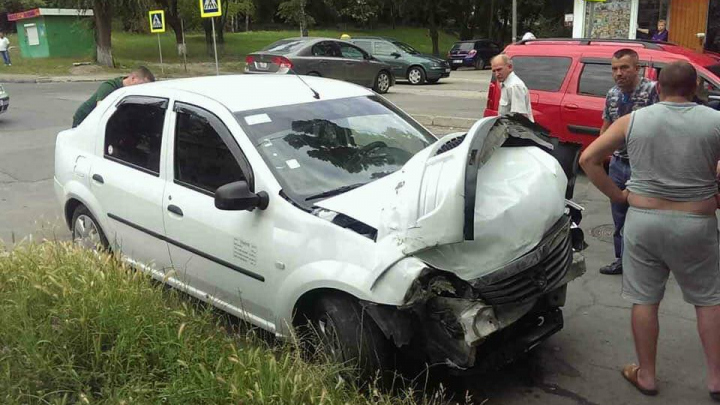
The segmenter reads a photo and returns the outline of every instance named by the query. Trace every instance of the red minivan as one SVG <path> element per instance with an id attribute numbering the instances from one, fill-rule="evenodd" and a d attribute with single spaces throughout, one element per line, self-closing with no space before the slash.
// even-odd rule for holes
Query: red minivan
<path id="1" fill-rule="evenodd" d="M 535 121 L 563 140 L 582 143 L 584 149 L 599 135 L 606 95 L 609 89 L 614 86 L 610 63 L 613 53 L 622 48 L 632 48 L 639 53 L 643 76 L 656 80 L 661 69 L 668 63 L 679 60 L 686 60 L 695 66 L 702 81 L 703 92 L 710 106 L 718 109 L 720 105 L 720 64 L 716 58 L 689 50 L 673 44 L 650 41 L 632 40 L 544 39 L 523 41 L 506 47 L 505 52 L 513 61 L 514 71 L 525 83 L 530 91 L 531 104 Z M 487 106 L 483 116 L 497 116 L 500 94 L 500 87 L 493 77 L 489 87 Z"/>

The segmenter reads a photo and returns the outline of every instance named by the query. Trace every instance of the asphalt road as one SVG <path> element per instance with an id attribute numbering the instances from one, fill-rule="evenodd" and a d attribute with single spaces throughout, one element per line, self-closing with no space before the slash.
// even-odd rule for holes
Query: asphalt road
<path id="1" fill-rule="evenodd" d="M 659 363 L 659 397 L 653 398 L 643 397 L 621 379 L 619 370 L 621 365 L 634 360 L 629 321 L 629 305 L 620 298 L 621 277 L 599 275 L 596 270 L 612 258 L 612 246 L 608 237 L 611 221 L 608 202 L 582 177 L 576 189 L 575 200 L 587 207 L 582 225 L 590 246 L 586 253 L 588 273 L 570 285 L 565 313 L 565 328 L 533 351 L 528 358 L 492 375 L 447 378 L 443 384 L 453 392 L 470 391 L 476 404 L 620 405 L 625 404 L 711 404 L 704 387 L 705 366 L 699 340 L 696 334 L 694 309 L 683 302 L 677 285 L 671 279 L 661 310 L 661 331 Z M 68 232 L 60 218 L 61 212 L 52 188 L 54 142 L 57 132 L 69 126 L 74 109 L 97 87 L 96 83 L 6 84 L 12 100 L 10 110 L 0 117 L 0 239 L 9 245 L 29 239 L 68 238 Z M 393 88 L 389 98 L 411 113 L 470 117 L 481 116 L 487 72 L 461 71 L 443 84 L 417 87 L 403 84 Z M 450 129 L 432 128 L 440 134 Z"/>

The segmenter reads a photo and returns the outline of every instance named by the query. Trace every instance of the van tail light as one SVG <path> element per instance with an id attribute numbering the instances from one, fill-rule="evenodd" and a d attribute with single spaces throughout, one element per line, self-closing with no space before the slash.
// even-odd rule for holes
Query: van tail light
<path id="1" fill-rule="evenodd" d="M 497 90 L 498 90 L 498 86 L 497 82 L 493 80 L 490 84 L 488 91 L 486 107 L 487 110 L 497 110 L 497 108 L 493 108 Z"/>
<path id="2" fill-rule="evenodd" d="M 477 50 L 473 49 L 468 52 L 468 56 L 470 56 L 471 57 L 476 55 L 477 54 Z"/>
<path id="3" fill-rule="evenodd" d="M 293 65 L 291 61 L 285 57 L 281 56 L 276 56 L 271 59 L 271 63 L 278 65 L 280 69 L 287 69 L 289 70 L 293 68 Z"/>
<path id="4" fill-rule="evenodd" d="M 451 57 L 451 53 L 449 50 L 447 54 L 447 59 L 450 59 Z"/>

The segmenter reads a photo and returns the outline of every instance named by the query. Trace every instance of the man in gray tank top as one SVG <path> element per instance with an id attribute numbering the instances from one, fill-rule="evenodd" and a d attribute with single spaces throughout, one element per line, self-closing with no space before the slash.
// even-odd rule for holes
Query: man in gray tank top
<path id="1" fill-rule="evenodd" d="M 580 163 L 593 184 L 614 202 L 630 204 L 624 228 L 623 273 L 622 296 L 632 303 L 632 328 L 639 365 L 631 364 L 623 368 L 622 375 L 645 395 L 656 395 L 656 355 L 658 332 L 658 308 L 663 296 L 670 271 L 682 290 L 684 300 L 696 307 L 698 327 L 708 366 L 707 386 L 713 399 L 720 402 L 720 269 L 717 220 L 715 215 L 720 199 L 716 177 L 720 151 L 720 112 L 691 102 L 695 93 L 697 73 L 689 62 L 673 62 L 662 70 L 659 83 L 660 103 L 639 110 L 619 119 L 589 147 L 581 157 Z M 623 144 L 627 146 L 632 171 L 626 190 L 621 190 L 604 171 L 602 165 L 604 157 Z"/>

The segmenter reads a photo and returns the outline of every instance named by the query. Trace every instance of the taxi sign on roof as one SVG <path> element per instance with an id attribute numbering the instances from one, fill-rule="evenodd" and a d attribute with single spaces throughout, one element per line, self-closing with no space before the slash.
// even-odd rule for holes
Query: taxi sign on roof
<path id="1" fill-rule="evenodd" d="M 149 12 L 149 16 L 150 26 L 151 33 L 164 33 L 166 29 L 165 26 L 164 10 L 154 10 Z"/>
<path id="2" fill-rule="evenodd" d="M 222 13 L 221 0 L 199 0 L 200 4 L 201 17 L 204 18 L 214 17 L 221 16 Z"/>

